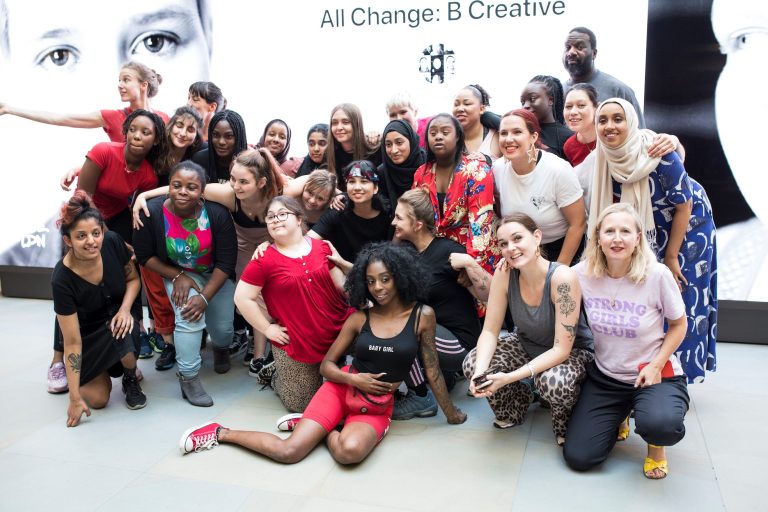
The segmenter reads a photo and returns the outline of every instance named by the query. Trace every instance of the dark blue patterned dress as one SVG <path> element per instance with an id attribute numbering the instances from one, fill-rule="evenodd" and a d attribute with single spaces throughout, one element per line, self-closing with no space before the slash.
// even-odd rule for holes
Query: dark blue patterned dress
<path id="1" fill-rule="evenodd" d="M 656 240 L 653 248 L 659 261 L 663 262 L 676 205 L 692 199 L 692 213 L 682 246 L 679 252 L 679 261 L 682 273 L 688 282 L 682 293 L 688 321 L 688 330 L 685 338 L 676 353 L 690 383 L 704 381 L 705 370 L 716 371 L 717 293 L 717 273 L 715 231 L 711 205 L 704 189 L 699 183 L 689 177 L 676 152 L 663 157 L 656 169 L 649 174 L 649 181 L 656 232 Z M 620 197 L 620 185 L 613 181 L 614 195 Z"/>

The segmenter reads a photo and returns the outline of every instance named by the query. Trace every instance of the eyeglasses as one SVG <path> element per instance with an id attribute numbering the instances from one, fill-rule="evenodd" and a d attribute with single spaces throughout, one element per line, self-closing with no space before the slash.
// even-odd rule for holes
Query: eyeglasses
<path id="1" fill-rule="evenodd" d="M 266 223 L 272 223 L 276 221 L 280 221 L 281 222 L 286 221 L 289 215 L 296 215 L 295 213 L 287 211 L 281 211 L 276 214 L 268 214 L 265 218 Z"/>

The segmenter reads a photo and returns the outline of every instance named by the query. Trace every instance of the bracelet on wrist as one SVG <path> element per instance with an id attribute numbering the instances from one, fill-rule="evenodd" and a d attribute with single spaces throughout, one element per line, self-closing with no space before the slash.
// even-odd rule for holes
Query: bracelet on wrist
<path id="1" fill-rule="evenodd" d="M 172 284 L 175 284 L 176 280 L 185 273 L 183 269 L 176 275 L 176 276 L 172 278 Z"/>
<path id="2" fill-rule="evenodd" d="M 527 365 L 526 366 L 530 372 L 530 378 L 534 378 L 535 374 L 534 368 L 530 362 L 529 362 L 525 364 Z"/>
<path id="3" fill-rule="evenodd" d="M 208 304 L 209 305 L 208 301 L 202 292 L 197 295 L 205 302 L 207 308 Z"/>

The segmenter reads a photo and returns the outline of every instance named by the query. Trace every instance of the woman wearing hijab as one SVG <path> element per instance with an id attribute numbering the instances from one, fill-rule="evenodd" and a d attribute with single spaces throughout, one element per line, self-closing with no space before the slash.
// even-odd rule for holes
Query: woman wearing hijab
<path id="1" fill-rule="evenodd" d="M 419 138 L 410 123 L 402 120 L 393 120 L 386 125 L 382 137 L 382 145 L 381 149 L 382 163 L 378 168 L 378 173 L 381 178 L 380 187 L 380 194 L 387 198 L 393 209 L 401 195 L 412 187 L 414 174 L 417 169 L 426 162 L 426 151 L 420 147 Z"/>
<path id="2" fill-rule="evenodd" d="M 705 370 L 715 371 L 716 367 L 715 345 L 717 325 L 717 279 L 715 249 L 715 230 L 710 203 L 704 190 L 697 182 L 689 177 L 678 155 L 674 152 L 662 157 L 650 157 L 648 151 L 656 134 L 648 129 L 639 129 L 637 115 L 631 103 L 619 98 L 611 98 L 601 103 L 596 113 L 597 141 L 595 168 L 592 184 L 587 233 L 592 233 L 600 213 L 617 199 L 633 205 L 640 215 L 648 238 L 656 255 L 672 272 L 682 293 L 688 319 L 688 327 L 686 336 L 677 352 L 689 383 L 703 381 Z"/>
<path id="3" fill-rule="evenodd" d="M 310 127 L 307 136 L 307 141 L 308 153 L 302 162 L 296 173 L 296 178 L 311 174 L 313 171 L 326 166 L 326 152 L 328 144 L 328 134 L 329 128 L 327 124 L 323 123 L 319 123 Z"/>
<path id="4" fill-rule="evenodd" d="M 266 125 L 263 133 L 258 143 L 258 147 L 264 147 L 268 149 L 279 165 L 283 174 L 290 177 L 294 177 L 303 160 L 292 157 L 288 157 L 291 139 L 291 131 L 286 122 L 280 119 L 273 119 Z"/>

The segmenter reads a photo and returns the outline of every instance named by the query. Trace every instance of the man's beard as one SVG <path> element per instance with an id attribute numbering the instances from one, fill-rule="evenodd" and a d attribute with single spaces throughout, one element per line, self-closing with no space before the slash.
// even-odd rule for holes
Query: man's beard
<path id="1" fill-rule="evenodd" d="M 582 77 L 590 73 L 593 68 L 593 60 L 590 56 L 586 56 L 582 61 L 570 62 L 572 63 L 565 62 L 565 67 L 569 74 L 572 76 Z"/>

